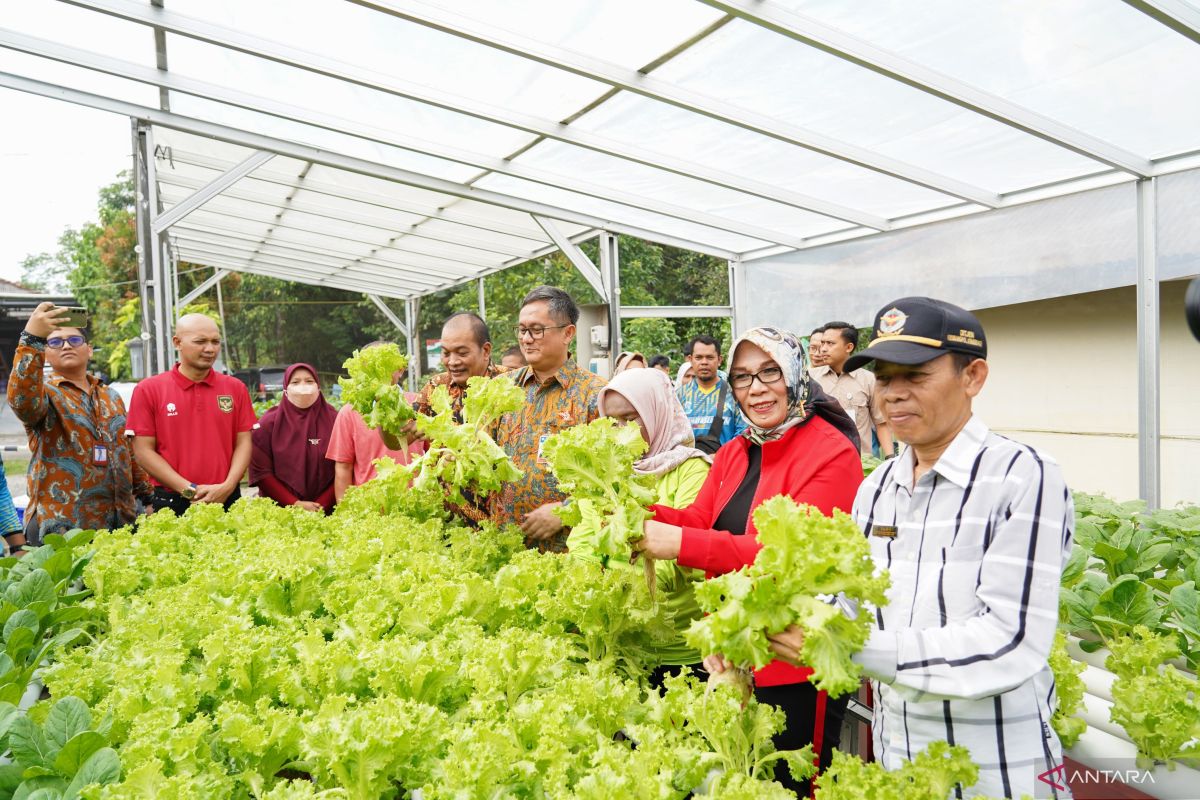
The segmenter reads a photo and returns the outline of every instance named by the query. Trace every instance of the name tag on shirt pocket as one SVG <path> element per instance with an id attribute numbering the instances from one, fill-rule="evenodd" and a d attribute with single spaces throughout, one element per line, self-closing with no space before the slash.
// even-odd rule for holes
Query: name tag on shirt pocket
<path id="1" fill-rule="evenodd" d="M 92 447 L 92 461 L 94 466 L 105 466 L 108 462 L 108 448 L 104 445 L 97 444 Z"/>

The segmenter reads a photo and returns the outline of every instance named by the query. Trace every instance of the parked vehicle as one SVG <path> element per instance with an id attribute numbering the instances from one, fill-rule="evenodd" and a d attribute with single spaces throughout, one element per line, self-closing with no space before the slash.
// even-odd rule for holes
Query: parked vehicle
<path id="1" fill-rule="evenodd" d="M 284 387 L 283 382 L 286 365 L 269 365 L 237 371 L 233 373 L 234 377 L 239 379 L 246 385 L 253 402 L 265 401 L 269 398 L 282 392 Z"/>

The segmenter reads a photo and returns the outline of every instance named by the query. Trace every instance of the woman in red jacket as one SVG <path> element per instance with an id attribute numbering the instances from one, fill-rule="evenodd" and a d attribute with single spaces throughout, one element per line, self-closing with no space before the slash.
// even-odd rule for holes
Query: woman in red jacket
<path id="1" fill-rule="evenodd" d="M 748 330 L 734 345 L 729 372 L 730 386 L 750 427 L 718 450 L 711 470 L 694 503 L 683 510 L 654 505 L 655 518 L 646 523 L 642 549 L 657 559 L 675 559 L 682 566 L 704 570 L 709 577 L 735 570 L 754 561 L 759 548 L 751 512 L 762 502 L 781 493 L 830 515 L 835 508 L 849 512 L 863 477 L 856 426 L 832 397 L 826 396 L 808 375 L 807 351 L 790 332 L 765 327 Z M 824 769 L 839 738 L 847 697 L 832 701 L 807 682 L 811 670 L 776 661 L 755 672 L 755 698 L 784 710 L 787 723 L 775 742 L 778 749 L 795 749 L 812 742 Z M 809 785 L 792 780 L 784 762 L 779 761 L 775 779 L 807 796 Z"/>

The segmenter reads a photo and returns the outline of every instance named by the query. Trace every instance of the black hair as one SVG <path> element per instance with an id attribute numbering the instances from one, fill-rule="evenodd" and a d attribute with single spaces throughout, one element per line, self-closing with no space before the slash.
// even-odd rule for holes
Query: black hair
<path id="1" fill-rule="evenodd" d="M 845 322 L 837 321 L 825 323 L 821 330 L 825 332 L 837 330 L 845 342 L 857 345 L 858 339 L 858 331 L 856 327 Z"/>
<path id="2" fill-rule="evenodd" d="M 469 323 L 477 343 L 480 347 L 491 342 L 490 331 L 486 323 L 478 314 L 468 311 L 457 311 L 448 316 L 444 323 L 443 328 L 447 326 L 456 319 L 463 318 Z"/>
<path id="3" fill-rule="evenodd" d="M 521 309 L 535 302 L 546 302 L 551 316 L 560 322 L 572 324 L 577 324 L 580 314 L 578 306 L 568 293 L 560 288 L 543 284 L 530 292 L 522 300 Z"/>
<path id="4" fill-rule="evenodd" d="M 660 354 L 656 354 L 649 359 L 648 364 L 648 368 L 654 368 L 659 366 L 668 367 L 670 363 L 667 356 Z"/>
<path id="5" fill-rule="evenodd" d="M 682 351 L 685 358 L 690 357 L 692 353 L 693 347 L 693 343 L 689 340 L 684 346 Z"/>
<path id="6" fill-rule="evenodd" d="M 77 330 L 84 339 L 86 344 L 90 344 L 90 333 L 86 327 L 62 326 L 55 330 L 67 329 L 72 329 Z"/>
<path id="7" fill-rule="evenodd" d="M 519 356 L 525 361 L 525 357 L 519 345 L 513 345 L 504 351 L 502 358 L 514 355 Z"/>
<path id="8" fill-rule="evenodd" d="M 721 344 L 714 338 L 707 335 L 698 335 L 693 338 L 685 352 L 689 353 L 694 352 L 694 348 L 696 344 L 701 344 L 714 347 L 718 356 L 721 354 Z"/>
<path id="9" fill-rule="evenodd" d="M 823 333 L 826 329 L 825 326 L 819 326 L 814 328 L 810 334 L 810 337 L 815 335 L 819 333 Z"/>
<path id="10" fill-rule="evenodd" d="M 957 373 L 961 374 L 969 365 L 979 357 L 973 354 L 956 351 L 950 351 L 952 365 Z"/>

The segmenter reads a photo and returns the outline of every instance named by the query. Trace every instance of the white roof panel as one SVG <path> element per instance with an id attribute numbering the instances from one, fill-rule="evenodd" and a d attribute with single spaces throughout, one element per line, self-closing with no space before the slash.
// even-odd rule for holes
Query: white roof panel
<path id="1" fill-rule="evenodd" d="M 1200 32 L 1168 27 L 1122 0 L 1002 0 L 990 3 L 816 0 L 462 0 L 168 0 L 161 9 L 144 0 L 29 0 L 0 33 L 0 85 L 124 114 L 152 125 L 162 213 L 204 191 L 206 199 L 167 232 L 179 255 L 204 263 L 405 298 L 426 293 L 550 252 L 554 245 L 536 217 L 552 219 L 565 236 L 580 238 L 604 229 L 730 257 L 799 248 L 1179 169 L 1200 147 L 1200 108 L 1193 83 L 1200 70 Z M 154 26 L 165 32 L 156 52 Z"/>

